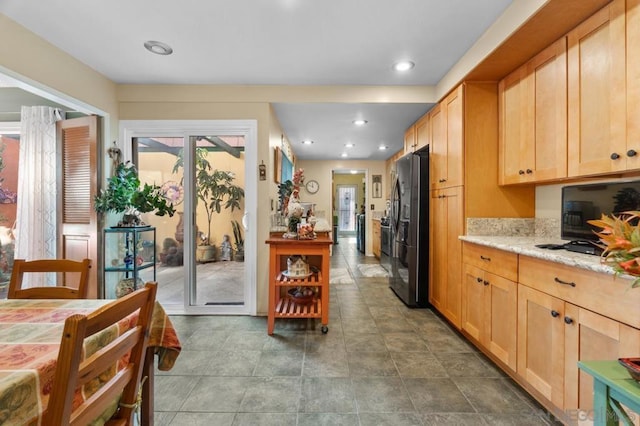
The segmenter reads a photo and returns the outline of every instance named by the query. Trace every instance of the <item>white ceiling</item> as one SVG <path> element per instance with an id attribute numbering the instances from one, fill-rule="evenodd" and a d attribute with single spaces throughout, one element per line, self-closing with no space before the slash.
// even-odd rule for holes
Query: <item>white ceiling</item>
<path id="1" fill-rule="evenodd" d="M 183 0 L 178 2 L 165 0 L 116 0 L 99 2 L 82 0 L 50 0 L 43 2 L 16 0 L 2 0 L 0 4 L 0 12 L 117 83 L 148 84 L 349 85 L 435 85 L 514 0 Z M 306 159 L 338 158 L 348 140 L 356 144 L 349 158 L 366 159 L 386 158 L 401 148 L 404 129 L 432 106 L 427 104 L 275 104 L 276 113 L 299 158 Z M 171 56 L 152 55 L 142 46 L 146 40 L 157 40 L 168 44 L 175 50 Z M 416 65 L 412 71 L 400 74 L 392 70 L 392 64 L 400 60 L 412 60 Z M 370 122 L 367 128 L 354 129 L 351 123 L 357 114 Z M 301 138 L 311 138 L 316 142 L 311 147 L 300 147 Z M 390 150 L 381 157 L 376 147 L 381 143 L 388 145 Z"/>

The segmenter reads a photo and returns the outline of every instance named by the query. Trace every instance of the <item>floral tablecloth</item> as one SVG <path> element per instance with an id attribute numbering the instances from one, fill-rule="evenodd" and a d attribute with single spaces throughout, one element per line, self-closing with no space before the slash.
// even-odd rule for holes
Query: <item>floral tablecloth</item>
<path id="1" fill-rule="evenodd" d="M 110 302 L 110 300 L 15 300 L 0 300 L 0 425 L 36 425 L 40 423 L 40 417 L 46 408 L 50 394 L 55 391 L 52 386 L 61 336 L 65 319 L 74 314 L 87 314 Z M 159 303 L 155 304 L 150 333 L 149 346 L 154 348 L 159 360 L 158 366 L 161 371 L 171 369 L 181 349 L 177 335 L 168 317 Z M 86 350 L 92 352 L 129 327 L 130 321 L 123 321 L 118 326 L 104 331 L 85 343 Z"/>

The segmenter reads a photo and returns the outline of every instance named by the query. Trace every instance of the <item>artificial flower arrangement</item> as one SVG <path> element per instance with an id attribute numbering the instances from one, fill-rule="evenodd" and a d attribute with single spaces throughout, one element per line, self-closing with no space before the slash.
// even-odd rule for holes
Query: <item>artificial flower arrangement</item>
<path id="1" fill-rule="evenodd" d="M 631 287 L 636 287 L 640 286 L 640 211 L 629 211 L 621 213 L 619 216 L 614 215 L 608 216 L 603 214 L 600 220 L 589 220 L 588 223 L 602 229 L 595 234 L 600 238 L 600 242 L 599 246 L 603 248 L 602 259 L 602 263 L 611 267 L 616 271 L 616 275 L 623 274 L 627 274 L 635 277 Z"/>

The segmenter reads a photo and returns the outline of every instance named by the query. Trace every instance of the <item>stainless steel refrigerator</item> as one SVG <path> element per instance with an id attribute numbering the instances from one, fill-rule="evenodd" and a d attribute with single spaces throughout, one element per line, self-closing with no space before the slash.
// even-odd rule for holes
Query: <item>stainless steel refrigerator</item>
<path id="1" fill-rule="evenodd" d="M 412 307 L 428 307 L 429 223 L 429 161 L 428 147 L 421 151 L 405 155 L 396 161 L 396 178 L 392 188 L 390 223 L 392 247 L 389 284 L 391 288 L 406 305 Z"/>

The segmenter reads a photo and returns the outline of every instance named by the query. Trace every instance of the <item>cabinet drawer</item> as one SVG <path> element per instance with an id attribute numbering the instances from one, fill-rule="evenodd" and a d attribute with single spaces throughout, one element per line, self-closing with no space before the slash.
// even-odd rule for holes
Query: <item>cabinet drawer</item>
<path id="1" fill-rule="evenodd" d="M 463 245 L 463 262 L 477 267 L 481 269 L 513 281 L 518 281 L 518 254 L 480 245 L 465 242 Z"/>
<path id="2" fill-rule="evenodd" d="M 640 329 L 640 317 L 638 313 L 640 305 L 640 290 L 630 288 L 631 280 L 607 274 L 594 272 L 578 268 L 525 256 L 520 256 L 519 283 L 541 291 L 566 301 L 629 325 Z"/>

